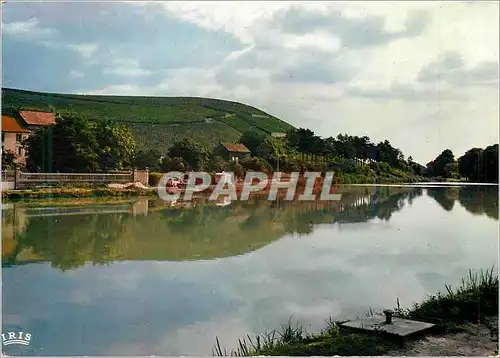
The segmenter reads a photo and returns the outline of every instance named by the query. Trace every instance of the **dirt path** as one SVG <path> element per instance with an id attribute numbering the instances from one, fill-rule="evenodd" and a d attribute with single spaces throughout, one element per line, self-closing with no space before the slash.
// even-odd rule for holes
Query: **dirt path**
<path id="1" fill-rule="evenodd" d="M 498 356 L 498 334 L 492 335 L 491 331 L 486 325 L 477 325 L 467 324 L 466 331 L 462 332 L 442 335 L 429 336 L 417 341 L 407 343 L 406 347 L 388 352 L 389 356 Z"/>

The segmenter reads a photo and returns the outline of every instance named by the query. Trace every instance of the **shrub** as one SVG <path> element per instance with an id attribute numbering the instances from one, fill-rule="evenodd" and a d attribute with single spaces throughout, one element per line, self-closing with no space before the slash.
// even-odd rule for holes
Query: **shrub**
<path id="1" fill-rule="evenodd" d="M 148 182 L 149 186 L 157 186 L 159 181 L 163 175 L 163 173 L 153 172 L 151 173 L 149 173 L 149 177 Z"/>
<path id="2" fill-rule="evenodd" d="M 246 171 L 252 171 L 269 173 L 273 170 L 271 166 L 265 159 L 257 157 L 250 157 L 252 158 L 248 158 L 241 162 L 241 164 Z"/>

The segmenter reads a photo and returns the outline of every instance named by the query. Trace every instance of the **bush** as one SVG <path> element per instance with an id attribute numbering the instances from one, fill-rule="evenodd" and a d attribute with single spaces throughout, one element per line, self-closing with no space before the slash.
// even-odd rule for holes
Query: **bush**
<path id="1" fill-rule="evenodd" d="M 252 158 L 248 158 L 241 162 L 241 164 L 246 171 L 252 171 L 269 173 L 273 170 L 271 166 L 265 159 L 257 157 L 250 157 Z"/>
<path id="2" fill-rule="evenodd" d="M 151 173 L 149 173 L 149 177 L 148 182 L 149 186 L 157 186 L 159 181 L 164 174 L 163 173 L 153 172 Z"/>

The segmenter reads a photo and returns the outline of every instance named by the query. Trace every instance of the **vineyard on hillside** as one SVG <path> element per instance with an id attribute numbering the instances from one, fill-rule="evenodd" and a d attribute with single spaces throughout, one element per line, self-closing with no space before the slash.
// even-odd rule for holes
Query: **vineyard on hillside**
<path id="1" fill-rule="evenodd" d="M 139 148 L 155 148 L 163 151 L 176 141 L 188 137 L 198 141 L 202 146 L 212 147 L 220 141 L 236 142 L 244 131 L 254 131 L 266 134 L 274 132 L 288 132 L 293 126 L 275 117 L 256 108 L 240 103 L 216 99 L 193 97 L 152 97 L 130 96 L 78 95 L 44 93 L 2 88 L 2 113 L 23 109 L 30 110 L 49 111 L 53 110 L 62 115 L 76 115 L 89 120 L 100 118 L 109 118 L 123 123 L 132 129 Z"/>

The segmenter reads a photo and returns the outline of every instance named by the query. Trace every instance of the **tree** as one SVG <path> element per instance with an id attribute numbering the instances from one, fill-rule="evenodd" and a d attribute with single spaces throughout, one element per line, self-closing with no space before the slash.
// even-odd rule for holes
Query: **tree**
<path id="1" fill-rule="evenodd" d="M 377 144 L 376 148 L 376 152 L 375 159 L 379 162 L 386 162 L 391 166 L 395 168 L 400 168 L 404 166 L 404 158 L 403 154 L 400 149 L 393 147 L 388 140 L 386 140 Z"/>
<path id="2" fill-rule="evenodd" d="M 251 153 L 255 152 L 260 145 L 265 141 L 266 137 L 266 136 L 254 131 L 249 131 L 243 133 L 240 139 L 240 143 L 244 144 L 250 151 Z"/>
<path id="3" fill-rule="evenodd" d="M 454 156 L 452 150 L 446 149 L 433 161 L 428 164 L 427 168 L 430 175 L 438 177 L 450 177 L 451 174 L 450 169 L 455 162 Z M 458 167 L 453 169 L 458 171 Z"/>
<path id="4" fill-rule="evenodd" d="M 318 146 L 319 137 L 315 136 L 314 132 L 308 129 L 301 128 L 297 129 L 293 129 L 288 132 L 286 137 L 288 145 L 296 150 L 301 153 L 314 153 L 314 151 Z"/>
<path id="5" fill-rule="evenodd" d="M 90 121 L 77 116 L 57 116 L 55 125 L 41 128 L 27 138 L 24 143 L 27 153 L 27 159 L 26 163 L 28 170 L 36 172 L 40 171 L 81 172 L 96 172 L 102 170 L 120 170 L 129 167 L 135 147 L 135 143 L 129 129 L 116 123 L 105 120 Z"/>
<path id="6" fill-rule="evenodd" d="M 208 158 L 208 153 L 194 141 L 188 138 L 178 142 L 177 142 L 169 149 L 168 154 L 171 158 L 176 157 L 182 158 L 186 165 L 192 170 L 201 170 L 205 164 Z"/>
<path id="7" fill-rule="evenodd" d="M 485 148 L 483 156 L 484 157 L 483 164 L 485 168 L 484 176 L 483 181 L 488 182 L 499 183 L 499 160 L 498 156 L 499 146 L 500 145 L 496 144 Z"/>
<path id="8" fill-rule="evenodd" d="M 16 161 L 16 157 L 15 153 L 9 150 L 3 150 L 2 153 L 2 168 L 4 169 L 11 170 L 15 168 Z"/>
<path id="9" fill-rule="evenodd" d="M 160 167 L 163 172 L 167 172 L 174 171 L 184 172 L 186 168 L 186 166 L 183 159 L 179 157 L 176 157 L 172 158 L 167 156 L 162 158 L 160 165 Z"/>
<path id="10" fill-rule="evenodd" d="M 135 151 L 135 143 L 130 129 L 122 125 L 117 125 L 116 123 L 109 120 L 100 120 L 95 123 L 95 132 L 99 157 L 99 166 L 101 170 L 121 170 L 131 166 Z"/>
<path id="11" fill-rule="evenodd" d="M 218 155 L 213 155 L 210 159 L 208 165 L 207 163 L 208 170 L 216 172 L 220 172 L 225 171 L 228 166 L 228 162 L 222 157 Z"/>
<path id="12" fill-rule="evenodd" d="M 160 159 L 161 155 L 160 152 L 154 149 L 147 150 L 140 150 L 135 153 L 132 162 L 132 166 L 141 169 L 149 168 L 150 171 L 156 171 L 160 170 Z"/>
<path id="13" fill-rule="evenodd" d="M 467 178 L 472 181 L 479 181 L 480 179 L 479 177 L 481 172 L 483 172 L 482 168 L 483 154 L 483 149 L 479 148 L 473 148 L 468 150 L 465 154 L 458 159 L 458 166 L 459 172 L 461 176 Z"/>
<path id="14" fill-rule="evenodd" d="M 271 166 L 265 159 L 257 157 L 251 157 L 253 158 L 248 158 L 243 161 L 242 160 L 241 166 L 242 165 L 244 169 L 252 171 L 263 172 L 269 173 L 273 170 Z"/>

